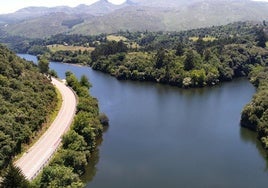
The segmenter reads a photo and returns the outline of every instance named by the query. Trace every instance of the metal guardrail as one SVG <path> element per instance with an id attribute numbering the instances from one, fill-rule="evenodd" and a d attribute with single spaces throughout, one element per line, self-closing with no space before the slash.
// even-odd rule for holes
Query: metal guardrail
<path id="1" fill-rule="evenodd" d="M 52 147 L 48 148 L 46 156 L 47 156 L 48 153 L 48 157 L 44 157 L 46 158 L 42 161 L 41 160 L 41 165 L 37 167 L 33 167 L 28 174 L 24 174 L 26 178 L 27 179 L 31 181 L 38 176 L 38 174 L 42 171 L 45 166 L 47 166 L 50 161 L 53 157 L 56 152 L 59 148 L 61 143 L 62 137 L 62 135 L 53 145 Z M 75 98 L 75 106 L 77 107 L 79 97 L 78 99 L 78 97 L 73 89 L 67 86 L 72 92 L 74 94 Z M 73 121 L 73 119 L 70 120 L 70 121 L 66 123 L 67 125 L 63 133 L 64 134 L 68 131 Z M 76 112 L 76 109 L 74 109 L 74 111 L 72 113 L 72 117 L 74 117 Z M 31 173 L 36 172 L 33 174 Z"/>

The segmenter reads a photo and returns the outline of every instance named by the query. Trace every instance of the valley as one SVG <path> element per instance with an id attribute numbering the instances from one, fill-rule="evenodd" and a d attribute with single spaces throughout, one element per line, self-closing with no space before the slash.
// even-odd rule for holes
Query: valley
<path id="1" fill-rule="evenodd" d="M 23 9 L 11 14 L 4 15 L 0 15 L 1 30 L 13 36 L 15 35 L 34 38 L 43 38 L 61 33 L 75 34 L 92 35 L 103 33 L 113 33 L 119 31 L 179 31 L 212 26 L 216 26 L 238 21 L 261 21 L 267 19 L 268 15 L 268 3 L 245 0 L 222 0 L 218 1 L 208 0 L 203 1 L 199 0 L 181 1 L 168 0 L 164 2 L 162 1 L 147 1 L 129 0 L 121 5 L 115 5 L 105 0 L 101 0 L 89 6 L 85 5 L 81 5 L 74 8 L 66 7 L 44 8 L 46 7 L 31 7 Z"/>
<path id="2" fill-rule="evenodd" d="M 247 0 L 154 0 L 127 0 L 120 4 L 114 4 L 109 0 L 99 0 L 80 3 L 73 6 L 67 2 L 61 6 L 25 6 L 12 13 L 0 14 L 0 120 L 0 187 L 41 187 L 114 187 L 119 188 L 206 187 L 262 187 L 267 186 L 268 114 L 268 2 Z M 61 104 L 63 109 L 49 127 L 50 121 Z M 63 88 L 61 100 L 55 86 Z M 63 79 L 68 87 L 58 82 L 56 78 Z M 45 131 L 35 145 L 34 141 Z"/>

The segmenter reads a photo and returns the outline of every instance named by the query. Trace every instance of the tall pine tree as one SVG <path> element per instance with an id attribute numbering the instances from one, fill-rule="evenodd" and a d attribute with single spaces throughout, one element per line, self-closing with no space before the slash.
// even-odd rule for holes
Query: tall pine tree
<path id="1" fill-rule="evenodd" d="M 1 188 L 29 188 L 30 186 L 29 182 L 26 180 L 25 176 L 24 176 L 19 168 L 15 166 L 11 163 L 9 167 L 7 168 L 6 173 L 5 173 L 2 181 L 0 185 Z"/>

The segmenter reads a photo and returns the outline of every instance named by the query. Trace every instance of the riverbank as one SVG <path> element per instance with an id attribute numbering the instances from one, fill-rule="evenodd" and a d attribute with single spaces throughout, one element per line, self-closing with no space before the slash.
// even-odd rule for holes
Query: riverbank
<path id="1" fill-rule="evenodd" d="M 268 67 L 257 67 L 251 72 L 250 77 L 250 79 L 252 83 L 257 89 L 257 91 L 253 97 L 250 103 L 245 106 L 242 113 L 241 118 L 241 124 L 242 126 L 250 129 L 257 132 L 259 140 L 262 142 L 263 147 L 267 150 L 268 150 Z"/>

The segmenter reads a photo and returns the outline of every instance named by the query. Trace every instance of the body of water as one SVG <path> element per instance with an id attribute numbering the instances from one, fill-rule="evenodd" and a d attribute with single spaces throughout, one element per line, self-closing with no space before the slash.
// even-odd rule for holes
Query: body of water
<path id="1" fill-rule="evenodd" d="M 254 87 L 245 79 L 240 79 L 211 88 L 194 89 L 184 90 L 174 87 L 151 83 L 145 83 L 126 81 L 119 81 L 108 75 L 94 71 L 90 68 L 51 62 L 50 67 L 58 72 L 59 77 L 63 78 L 66 71 L 72 71 L 76 76 L 87 75 L 92 85 L 91 94 L 99 100 L 101 111 L 107 114 L 110 120 L 110 127 L 103 136 L 103 140 L 98 149 L 94 154 L 86 174 L 83 178 L 88 183 L 87 187 L 94 188 L 149 188 L 173 188 L 177 187 L 198 188 L 218 187 L 237 188 L 267 187 L 268 183 L 267 161 L 265 152 L 256 138 L 256 134 L 239 126 L 241 112 L 243 108 L 251 99 L 255 91 Z M 19 55 L 30 60 L 36 61 L 35 56 Z"/>

